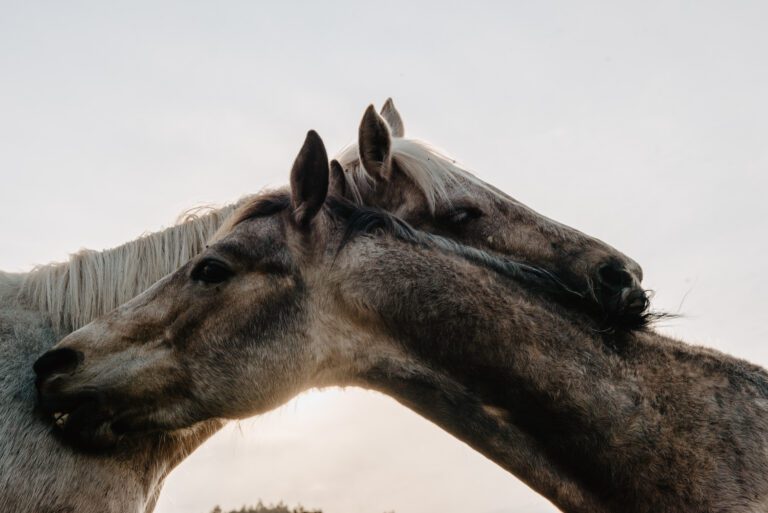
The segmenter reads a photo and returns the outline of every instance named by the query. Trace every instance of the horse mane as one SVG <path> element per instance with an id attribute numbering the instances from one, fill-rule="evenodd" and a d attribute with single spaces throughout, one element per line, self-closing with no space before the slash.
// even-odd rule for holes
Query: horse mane
<path id="1" fill-rule="evenodd" d="M 448 200 L 448 190 L 450 186 L 460 186 L 467 181 L 479 186 L 491 193 L 498 194 L 499 192 L 459 165 L 455 160 L 427 142 L 416 139 L 393 137 L 391 141 L 391 156 L 393 164 L 408 177 L 423 194 L 430 212 L 434 212 L 437 200 Z M 375 189 L 375 180 L 363 166 L 359 154 L 358 144 L 353 142 L 341 150 L 335 157 L 345 171 L 346 186 L 350 200 L 362 206 L 367 195 Z"/>
<path id="2" fill-rule="evenodd" d="M 227 218 L 242 201 L 217 209 L 202 207 L 189 210 L 180 216 L 175 225 L 160 231 L 143 235 L 136 239 L 111 249 L 100 251 L 84 249 L 72 254 L 66 262 L 38 266 L 23 277 L 19 293 L 21 299 L 48 316 L 55 331 L 62 334 L 75 330 L 138 295 L 160 279 L 175 270 L 204 249 L 205 245 Z"/>
<path id="3" fill-rule="evenodd" d="M 105 251 L 82 250 L 70 256 L 69 261 L 38 266 L 23 277 L 19 293 L 20 298 L 48 316 L 57 333 L 65 333 L 76 329 L 138 295 L 162 277 L 172 272 L 202 250 L 207 242 L 221 229 L 225 219 L 241 205 L 253 204 L 245 199 L 217 210 L 209 209 L 190 211 L 181 217 L 175 225 L 161 231 L 144 235 L 135 240 Z M 423 193 L 429 208 L 433 211 L 437 199 L 447 199 L 448 185 L 461 185 L 465 179 L 493 192 L 492 188 L 458 165 L 454 160 L 424 141 L 396 137 L 392 139 L 392 160 Z M 374 180 L 363 167 L 359 159 L 357 143 L 352 143 L 342 150 L 336 158 L 346 171 L 345 175 L 352 202 L 362 205 L 364 196 L 374 188 Z"/>
<path id="4" fill-rule="evenodd" d="M 429 210 L 433 213 L 438 200 L 449 201 L 448 190 L 450 186 L 460 186 L 467 181 L 477 185 L 493 194 L 500 194 L 497 190 L 487 184 L 459 165 L 456 160 L 450 157 L 429 143 L 421 140 L 395 137 L 391 141 L 391 160 L 412 182 L 424 195 Z M 343 167 L 348 199 L 357 205 L 365 206 L 364 198 L 375 189 L 375 180 L 364 167 L 360 159 L 358 143 L 354 142 L 344 147 L 334 158 Z M 283 189 L 268 191 L 252 198 L 221 229 L 222 235 L 246 219 L 270 214 L 288 206 L 281 204 L 288 200 Z"/>
<path id="5" fill-rule="evenodd" d="M 367 235 L 386 234 L 403 241 L 424 247 L 429 247 L 460 258 L 522 284 L 526 284 L 538 291 L 551 294 L 566 302 L 581 301 L 585 299 L 584 295 L 571 289 L 554 273 L 540 267 L 495 255 L 442 236 L 418 230 L 400 218 L 388 212 L 378 209 L 354 204 L 345 198 L 329 197 L 325 206 L 331 215 L 343 221 L 345 225 L 345 232 L 339 245 L 338 252 L 358 235 Z"/>
<path id="6" fill-rule="evenodd" d="M 332 218 L 343 223 L 344 233 L 337 248 L 337 254 L 358 235 L 380 235 L 385 234 L 408 243 L 436 249 L 445 253 L 453 255 L 505 277 L 527 285 L 539 291 L 549 293 L 565 302 L 580 301 L 584 299 L 583 295 L 567 287 L 557 275 L 543 268 L 510 259 L 492 255 L 484 251 L 435 234 L 420 231 L 392 213 L 376 208 L 358 204 L 347 198 L 330 196 L 325 200 L 324 209 Z M 238 225 L 251 219 L 270 216 L 290 209 L 290 194 L 285 188 L 272 191 L 267 191 L 249 198 L 238 208 L 219 229 L 211 240 L 216 240 L 227 234 Z"/>
<path id="7" fill-rule="evenodd" d="M 592 293 L 576 291 L 567 286 L 564 280 L 556 273 L 539 266 L 515 260 L 502 255 L 494 254 L 439 235 L 418 230 L 397 216 L 383 210 L 354 203 L 347 198 L 329 197 L 325 206 L 331 215 L 345 223 L 345 231 L 337 251 L 341 251 L 352 239 L 359 235 L 387 234 L 401 240 L 424 247 L 430 247 L 451 255 L 457 256 L 473 264 L 490 270 L 501 276 L 527 286 L 533 291 L 543 293 L 564 307 L 582 311 L 594 317 L 602 327 L 602 333 L 628 332 L 647 328 L 657 321 L 675 318 L 675 314 L 649 310 L 651 291 L 645 291 L 645 308 L 641 314 L 611 316 L 604 312 Z"/>

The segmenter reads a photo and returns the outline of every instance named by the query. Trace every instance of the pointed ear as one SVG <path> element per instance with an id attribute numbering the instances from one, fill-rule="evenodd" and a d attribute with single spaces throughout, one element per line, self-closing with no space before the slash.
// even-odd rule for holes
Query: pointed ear
<path id="1" fill-rule="evenodd" d="M 330 179 L 328 196 L 335 196 L 341 198 L 345 197 L 346 191 L 346 183 L 345 172 L 339 162 L 335 159 L 330 162 Z"/>
<path id="2" fill-rule="evenodd" d="M 376 178 L 388 180 L 391 174 L 391 136 L 387 123 L 376 111 L 371 104 L 365 112 L 359 128 L 358 145 L 361 162 L 366 171 Z"/>
<path id="3" fill-rule="evenodd" d="M 400 113 L 396 108 L 392 99 L 393 98 L 388 98 L 385 102 L 381 110 L 381 115 L 388 124 L 393 137 L 404 137 L 404 125 Z"/>
<path id="4" fill-rule="evenodd" d="M 328 191 L 329 170 L 327 153 L 322 140 L 314 130 L 310 130 L 307 135 L 302 147 L 294 162 L 290 177 L 291 191 L 291 200 L 294 220 L 300 227 L 306 227 L 318 212 L 325 201 Z"/>

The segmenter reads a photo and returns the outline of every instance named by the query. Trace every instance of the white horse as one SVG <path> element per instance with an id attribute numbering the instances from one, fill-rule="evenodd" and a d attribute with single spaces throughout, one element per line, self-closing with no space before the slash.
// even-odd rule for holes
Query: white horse
<path id="1" fill-rule="evenodd" d="M 165 476 L 187 455 L 221 426 L 221 422 L 202 423 L 188 429 L 138 440 L 107 455 L 95 455 L 76 452 L 56 439 L 49 423 L 42 422 L 34 413 L 36 398 L 32 365 L 36 358 L 64 336 L 133 297 L 201 251 L 209 237 L 216 231 L 235 206 L 229 206 L 203 215 L 191 215 L 178 225 L 103 252 L 83 251 L 74 255 L 65 263 L 42 266 L 26 274 L 0 273 L 0 512 L 27 513 L 145 513 L 153 510 Z"/>

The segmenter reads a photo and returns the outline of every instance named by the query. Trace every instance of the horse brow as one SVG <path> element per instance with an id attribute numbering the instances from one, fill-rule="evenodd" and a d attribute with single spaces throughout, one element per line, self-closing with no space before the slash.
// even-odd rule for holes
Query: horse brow
<path id="1" fill-rule="evenodd" d="M 283 191 L 277 191 L 258 196 L 238 210 L 233 216 L 232 228 L 245 221 L 256 218 L 269 216 L 289 208 L 291 203 L 289 195 Z"/>
<path id="2" fill-rule="evenodd" d="M 252 257 L 251 252 L 239 242 L 227 240 L 221 242 L 216 245 L 215 250 L 216 252 L 231 256 L 238 259 L 243 259 Z"/>

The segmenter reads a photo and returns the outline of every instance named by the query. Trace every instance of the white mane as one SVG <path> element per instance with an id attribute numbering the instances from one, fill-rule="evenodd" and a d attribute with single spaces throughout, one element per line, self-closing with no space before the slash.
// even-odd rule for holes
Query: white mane
<path id="1" fill-rule="evenodd" d="M 19 294 L 23 300 L 50 317 L 54 329 L 61 334 L 75 330 L 138 295 L 164 276 L 174 271 L 203 249 L 228 217 L 245 199 L 217 210 L 207 209 L 188 212 L 174 226 L 158 232 L 142 236 L 135 240 L 105 251 L 82 250 L 72 255 L 68 261 L 40 266 L 23 276 Z M 462 186 L 469 182 L 496 194 L 492 188 L 461 167 L 452 159 L 425 142 L 397 137 L 392 139 L 392 159 L 423 193 L 430 209 L 434 211 L 436 200 L 446 199 L 449 186 Z M 353 143 L 345 148 L 335 157 L 346 171 L 345 176 L 352 200 L 360 204 L 374 186 L 374 181 L 361 164 L 357 144 Z"/>
<path id="2" fill-rule="evenodd" d="M 161 278 L 177 269 L 192 257 L 200 252 L 222 223 L 237 208 L 236 204 L 217 209 L 203 208 L 190 211 L 181 216 L 176 225 L 155 233 L 144 235 L 135 240 L 105 251 L 82 250 L 72 255 L 67 262 L 39 266 L 24 276 L 19 294 L 21 298 L 50 317 L 53 327 L 60 334 L 75 330 L 141 293 Z"/>
<path id="3" fill-rule="evenodd" d="M 456 160 L 449 157 L 428 143 L 421 140 L 393 137 L 391 141 L 391 158 L 398 166 L 424 194 L 430 211 L 434 211 L 437 199 L 447 199 L 448 188 L 452 185 L 460 186 L 468 182 L 477 185 L 490 192 L 497 194 L 494 190 L 467 170 L 457 164 Z M 375 185 L 374 179 L 363 166 L 360 159 L 357 142 L 350 144 L 339 152 L 335 158 L 341 165 L 345 171 L 344 175 L 352 200 L 360 204 Z"/>

